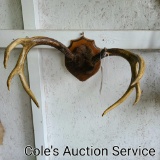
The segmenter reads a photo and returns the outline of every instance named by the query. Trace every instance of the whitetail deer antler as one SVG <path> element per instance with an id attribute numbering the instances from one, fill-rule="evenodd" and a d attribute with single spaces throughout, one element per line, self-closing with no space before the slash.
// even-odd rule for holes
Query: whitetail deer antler
<path id="1" fill-rule="evenodd" d="M 121 98 L 108 108 L 103 112 L 102 116 L 103 116 L 110 111 L 119 105 L 126 100 L 133 90 L 135 87 L 136 91 L 136 98 L 134 104 L 138 103 L 139 99 L 140 101 L 141 92 L 139 80 L 141 79 L 144 73 L 145 69 L 145 63 L 142 57 L 139 56 L 135 54 L 125 50 L 121 49 L 116 49 L 116 48 L 114 49 L 104 49 L 101 51 L 102 57 L 103 58 L 109 55 L 110 56 L 120 56 L 127 60 L 129 63 L 131 67 L 131 71 L 132 75 L 130 84 L 127 90 Z M 106 52 L 109 54 L 104 54 Z"/>
<path id="2" fill-rule="evenodd" d="M 10 74 L 8 78 L 7 83 L 8 89 L 10 88 L 10 84 L 13 77 L 17 74 L 18 74 L 21 80 L 23 86 L 26 91 L 31 98 L 37 106 L 38 107 L 40 106 L 39 105 L 34 95 L 30 89 L 25 78 L 24 73 L 24 64 L 26 57 L 28 53 L 31 48 L 37 45 L 47 45 L 52 46 L 59 50 L 63 53 L 65 54 L 65 64 L 68 70 L 77 78 L 82 81 L 86 80 L 92 76 L 99 70 L 101 61 L 99 60 L 102 58 L 107 57 L 107 55 L 114 56 L 120 56 L 127 60 L 129 63 L 131 67 L 131 71 L 132 75 L 130 84 L 127 90 L 121 98 L 103 112 L 102 116 L 125 101 L 128 96 L 129 96 L 135 87 L 136 91 L 136 99 L 134 103 L 135 104 L 139 101 L 141 94 L 140 84 L 139 81 L 142 77 L 144 73 L 145 69 L 145 63 L 142 57 L 128 51 L 121 49 L 101 49 L 97 47 L 96 46 L 94 41 L 89 39 L 85 38 L 83 33 L 82 37 L 76 40 L 72 40 L 70 45 L 68 48 L 61 43 L 53 39 L 47 37 L 43 37 L 21 38 L 16 40 L 11 43 L 6 49 L 4 59 L 4 67 L 6 68 L 10 53 L 17 45 L 22 44 L 23 48 L 16 65 L 15 67 Z M 107 52 L 108 54 L 105 53 Z"/>
<path id="3" fill-rule="evenodd" d="M 74 57 L 73 55 L 68 48 L 61 43 L 56 40 L 46 37 L 40 37 L 36 36 L 38 37 L 26 38 L 20 38 L 14 41 L 6 48 L 4 58 L 4 66 L 6 69 L 10 53 L 17 45 L 21 44 L 23 47 L 22 51 L 17 62 L 17 63 L 15 67 L 10 74 L 8 78 L 7 83 L 8 89 L 10 89 L 10 86 L 12 78 L 17 74 L 19 75 L 20 79 L 25 90 L 37 106 L 38 108 L 39 106 L 39 105 L 34 95 L 30 89 L 25 77 L 24 72 L 24 63 L 27 55 L 30 49 L 34 47 L 34 46 L 41 45 L 49 45 L 54 47 L 64 53 L 66 57 L 67 57 L 72 60 Z"/>

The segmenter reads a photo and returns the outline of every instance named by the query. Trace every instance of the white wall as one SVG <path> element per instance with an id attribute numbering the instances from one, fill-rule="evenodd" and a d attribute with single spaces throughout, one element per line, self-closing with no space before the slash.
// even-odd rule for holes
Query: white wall
<path id="1" fill-rule="evenodd" d="M 34 145 L 34 137 L 33 132 L 32 117 L 30 99 L 24 91 L 18 76 L 15 76 L 12 81 L 11 87 L 11 91 L 9 92 L 6 84 L 7 78 L 9 74 L 15 65 L 19 54 L 20 50 L 16 50 L 12 53 L 8 63 L 7 69 L 4 69 L 3 64 L 4 53 L 4 49 L 0 49 L 0 119 L 5 129 L 5 134 L 3 144 L 4 145 L 0 145 L 0 160 L 8 160 L 12 159 L 13 160 L 22 159 L 24 160 L 35 159 L 31 157 L 29 158 L 24 155 L 24 147 L 29 144 Z M 0 29 L 23 29 L 23 25 L 20 0 L 0 0 L 0 19 L 1 23 L 0 25 Z M 25 70 L 26 77 L 28 78 L 28 74 Z"/>
<path id="2" fill-rule="evenodd" d="M 0 29 L 23 29 L 23 25 L 21 9 L 21 1 L 19 0 L 0 0 L 0 16 L 1 22 Z"/>
<path id="3" fill-rule="evenodd" d="M 84 83 L 80 82 L 71 75 L 66 69 L 64 65 L 64 56 L 58 52 L 53 53 L 53 50 L 40 50 L 42 59 L 42 79 L 44 84 L 45 98 L 45 104 L 47 116 L 48 138 L 49 145 L 53 145 L 61 150 L 66 145 L 73 147 L 84 147 L 93 145 L 96 147 L 106 147 L 110 149 L 113 145 L 118 145 L 121 147 L 138 147 L 140 144 L 142 147 L 155 148 L 156 154 L 155 160 L 159 160 L 160 156 L 159 135 L 160 135 L 159 122 L 160 103 L 159 98 L 159 87 L 160 80 L 158 76 L 160 71 L 160 66 L 158 61 L 159 57 L 159 51 L 134 51 L 140 53 L 145 59 L 147 66 L 146 72 L 141 82 L 143 93 L 140 103 L 134 107 L 131 107 L 135 97 L 135 92 L 130 96 L 127 101 L 104 117 L 101 117 L 102 112 L 111 104 L 121 96 L 129 83 L 130 73 L 127 62 L 122 59 L 115 57 L 106 62 L 109 69 L 106 72 L 102 95 L 99 95 L 99 89 L 101 73 L 99 72 L 93 77 Z M 120 1 L 112 0 L 104 0 L 100 1 L 96 0 L 71 1 L 59 0 L 39 0 L 39 6 L 40 28 L 43 29 L 94 29 L 159 29 L 160 25 L 159 21 L 160 15 L 160 4 L 159 0 L 149 0 L 143 1 L 137 0 L 133 1 L 125 0 Z M 11 91 L 7 91 L 6 80 L 18 57 L 16 53 L 12 53 L 7 71 L 3 67 L 3 54 L 4 50 L 0 50 L 0 59 L 1 63 L 0 72 L 1 77 L 0 106 L 0 119 L 4 126 L 6 131 L 4 139 L 4 145 L 0 147 L 0 160 L 16 159 L 33 159 L 25 156 L 24 158 L 23 149 L 26 144 L 34 145 L 33 130 L 32 125 L 30 100 L 28 96 L 24 91 L 18 77 L 15 77 L 12 82 Z M 23 29 L 22 17 L 21 13 L 20 0 L 0 0 L 0 16 L 2 23 L 0 29 Z M 136 159 L 131 156 L 125 159 Z M 65 159 L 58 155 L 57 159 Z M 94 156 L 87 159 L 96 159 Z M 115 157 L 110 156 L 109 159 L 114 159 Z M 82 157 L 74 158 L 75 159 L 82 159 Z M 97 160 L 105 158 L 98 157 Z M 122 156 L 115 159 L 122 159 Z M 141 160 L 144 158 L 135 158 Z"/>
<path id="4" fill-rule="evenodd" d="M 160 15 L 160 9 L 159 11 L 160 4 L 160 0 L 144 0 L 146 1 L 138 0 L 108 0 L 69 0 L 71 1 L 63 0 L 39 0 L 39 13 L 41 28 L 46 29 L 156 29 L 160 28 L 160 21 L 159 23 Z"/>

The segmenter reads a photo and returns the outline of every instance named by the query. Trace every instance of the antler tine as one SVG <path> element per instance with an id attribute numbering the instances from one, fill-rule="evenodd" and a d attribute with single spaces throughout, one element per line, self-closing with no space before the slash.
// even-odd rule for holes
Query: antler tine
<path id="1" fill-rule="evenodd" d="M 19 75 L 20 78 L 23 86 L 25 90 L 31 98 L 38 108 L 39 108 L 39 105 L 33 93 L 29 87 L 29 86 L 26 80 L 24 73 L 24 67 L 23 65 L 23 69 L 22 69 L 20 74 Z"/>
<path id="2" fill-rule="evenodd" d="M 39 106 L 39 105 L 34 95 L 30 89 L 28 84 L 27 83 L 24 73 L 24 63 L 27 55 L 30 49 L 37 45 L 48 45 L 54 47 L 59 50 L 63 53 L 64 53 L 66 57 L 70 58 L 72 60 L 74 59 L 74 55 L 72 54 L 68 48 L 61 43 L 52 38 L 44 37 L 36 36 L 38 37 L 26 38 L 20 38 L 12 42 L 6 49 L 4 57 L 4 67 L 6 68 L 10 53 L 17 45 L 21 44 L 23 47 L 22 51 L 17 62 L 17 63 L 15 67 L 10 74 L 8 78 L 7 83 L 8 89 L 10 89 L 10 84 L 13 77 L 17 74 L 18 74 L 21 80 L 22 84 L 24 88 L 27 93 L 31 98 L 37 106 L 38 108 Z"/>
<path id="3" fill-rule="evenodd" d="M 7 66 L 8 60 L 11 52 L 17 45 L 21 44 L 22 39 L 18 39 L 14 40 L 10 45 L 9 44 L 5 51 L 4 58 L 4 62 L 3 62 L 5 69 Z"/>
<path id="4" fill-rule="evenodd" d="M 139 72 L 137 72 L 137 76 L 135 80 L 133 81 L 135 82 L 132 82 L 131 86 L 135 85 L 142 77 L 144 73 L 145 67 L 145 63 L 142 57 L 137 55 L 134 56 L 136 56 L 139 63 Z"/>
<path id="5" fill-rule="evenodd" d="M 103 116 L 110 111 L 119 105 L 126 100 L 129 95 L 130 95 L 134 88 L 135 86 L 136 90 L 136 99 L 134 103 L 135 104 L 139 101 L 141 94 L 140 84 L 139 81 L 142 77 L 144 73 L 145 68 L 145 64 L 143 58 L 142 58 L 137 55 L 125 50 L 119 49 L 108 49 L 107 52 L 112 56 L 120 56 L 126 59 L 129 63 L 131 67 L 131 70 L 132 76 L 130 84 L 127 90 L 123 96 L 117 101 L 103 112 L 102 116 Z M 139 63 L 139 73 L 137 70 L 138 67 L 137 66 Z"/>
<path id="6" fill-rule="evenodd" d="M 136 97 L 135 101 L 133 105 L 137 104 L 139 102 L 141 95 L 142 92 L 140 86 L 140 82 L 138 81 L 135 85 L 136 93 Z M 138 72 L 138 64 L 137 62 L 136 67 L 134 71 L 136 76 L 137 76 Z M 132 84 L 133 84 L 133 83 L 132 82 Z M 131 86 L 132 86 L 132 85 L 131 84 Z"/>

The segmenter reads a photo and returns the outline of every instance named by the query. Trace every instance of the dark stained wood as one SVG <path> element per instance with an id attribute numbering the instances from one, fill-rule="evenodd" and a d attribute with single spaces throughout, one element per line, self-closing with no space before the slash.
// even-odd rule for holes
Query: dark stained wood
<path id="1" fill-rule="evenodd" d="M 96 73 L 99 70 L 100 66 L 100 61 L 99 61 L 95 63 L 93 61 L 93 57 L 100 53 L 101 49 L 97 47 L 96 46 L 94 40 L 92 40 L 88 39 L 83 36 L 78 39 L 74 40 L 71 40 L 71 44 L 70 45 L 68 48 L 75 57 L 73 61 L 71 61 L 71 59 L 67 57 L 65 57 L 65 63 L 66 67 L 71 74 L 72 74 L 81 81 L 85 81 L 86 80 Z"/>

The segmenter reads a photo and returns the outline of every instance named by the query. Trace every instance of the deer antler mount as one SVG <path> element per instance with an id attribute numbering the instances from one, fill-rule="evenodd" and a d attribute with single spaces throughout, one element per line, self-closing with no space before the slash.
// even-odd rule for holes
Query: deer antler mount
<path id="1" fill-rule="evenodd" d="M 10 53 L 17 45 L 22 44 L 23 48 L 16 65 L 15 67 L 10 74 L 8 78 L 7 83 L 8 89 L 10 88 L 10 84 L 13 77 L 17 74 L 18 74 L 21 80 L 23 86 L 26 91 L 31 98 L 38 107 L 39 107 L 39 105 L 34 95 L 30 89 L 28 84 L 24 75 L 24 62 L 29 51 L 29 50 L 35 46 L 40 45 L 48 45 L 54 47 L 60 51 L 65 55 L 65 64 L 70 73 L 71 73 L 77 78 L 81 81 L 85 81 L 86 80 L 92 76 L 98 71 L 100 67 L 101 59 L 107 57 L 108 55 L 113 56 L 120 56 L 127 60 L 130 64 L 131 70 L 132 75 L 130 84 L 127 90 L 121 98 L 108 108 L 104 111 L 102 115 L 106 114 L 108 112 L 122 103 L 130 94 L 133 90 L 135 87 L 136 91 L 136 97 L 135 104 L 139 101 L 141 94 L 140 84 L 139 81 L 142 77 L 144 73 L 145 67 L 145 63 L 142 57 L 140 57 L 140 56 L 125 50 L 116 48 L 112 49 L 105 49 L 107 48 L 101 49 L 97 47 L 96 46 L 94 40 L 92 40 L 85 38 L 83 34 L 79 39 L 75 40 L 72 40 L 70 45 L 71 46 L 67 47 L 60 42 L 54 39 L 46 37 L 38 37 L 40 36 L 29 38 L 20 38 L 12 42 L 6 49 L 4 59 L 4 67 L 6 68 Z"/>

